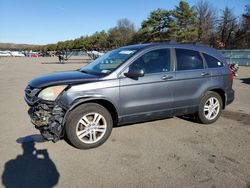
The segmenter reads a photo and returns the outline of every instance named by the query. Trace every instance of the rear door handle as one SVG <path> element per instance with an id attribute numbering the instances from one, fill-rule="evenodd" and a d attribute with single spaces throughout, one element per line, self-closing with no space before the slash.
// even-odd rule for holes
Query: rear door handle
<path id="1" fill-rule="evenodd" d="M 162 80 L 168 80 L 173 78 L 173 76 L 171 75 L 164 75 L 163 77 L 162 75 Z"/>
<path id="2" fill-rule="evenodd" d="M 202 75 L 200 76 L 209 76 L 210 74 L 211 73 L 204 72 L 200 74 Z"/>

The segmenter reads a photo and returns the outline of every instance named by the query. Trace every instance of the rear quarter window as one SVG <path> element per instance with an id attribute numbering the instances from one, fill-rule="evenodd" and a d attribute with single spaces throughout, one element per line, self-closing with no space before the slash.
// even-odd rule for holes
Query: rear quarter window
<path id="1" fill-rule="evenodd" d="M 217 59 L 207 54 L 202 53 L 204 54 L 203 55 L 206 61 L 208 68 L 212 68 L 223 67 L 224 66 L 222 62 L 221 62 Z"/>

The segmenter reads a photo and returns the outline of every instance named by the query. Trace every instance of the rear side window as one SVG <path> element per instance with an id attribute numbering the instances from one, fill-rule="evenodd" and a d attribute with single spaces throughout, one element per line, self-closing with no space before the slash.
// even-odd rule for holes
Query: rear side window
<path id="1" fill-rule="evenodd" d="M 203 69 L 203 62 L 199 52 L 193 50 L 181 49 L 176 49 L 177 65 L 177 69 L 180 70 L 190 70 L 199 69 Z"/>
<path id="2" fill-rule="evenodd" d="M 222 63 L 217 59 L 209 55 L 205 54 L 203 54 L 204 57 L 206 61 L 208 68 L 212 68 L 223 67 L 223 63 Z"/>

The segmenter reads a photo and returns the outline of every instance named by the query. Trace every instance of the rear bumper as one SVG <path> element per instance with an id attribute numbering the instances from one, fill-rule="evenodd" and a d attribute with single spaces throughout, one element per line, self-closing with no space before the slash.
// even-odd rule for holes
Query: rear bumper
<path id="1" fill-rule="evenodd" d="M 235 91 L 232 89 L 228 91 L 226 97 L 226 105 L 227 105 L 231 104 L 234 100 L 235 96 Z"/>

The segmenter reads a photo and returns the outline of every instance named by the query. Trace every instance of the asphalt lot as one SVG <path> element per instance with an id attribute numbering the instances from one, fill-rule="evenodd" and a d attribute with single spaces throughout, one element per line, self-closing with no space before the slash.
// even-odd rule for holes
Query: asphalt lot
<path id="1" fill-rule="evenodd" d="M 111 136 L 105 144 L 95 149 L 87 150 L 78 150 L 69 145 L 64 140 L 56 143 L 48 142 L 40 142 L 33 144 L 28 140 L 40 133 L 33 127 L 27 114 L 28 107 L 23 100 L 24 90 L 28 81 L 33 77 L 37 75 L 54 71 L 69 70 L 79 68 L 83 65 L 78 63 L 55 64 L 48 59 L 42 63 L 40 58 L 37 62 L 24 61 L 17 58 L 14 60 L 6 61 L 0 58 L 0 144 L 1 152 L 0 157 L 1 187 L 120 187 L 207 187 L 211 188 L 220 187 L 250 187 L 250 67 L 240 67 L 239 78 L 234 79 L 234 88 L 236 92 L 236 100 L 223 113 L 221 118 L 215 123 L 211 125 L 202 125 L 176 117 L 162 120 L 114 128 Z"/>

